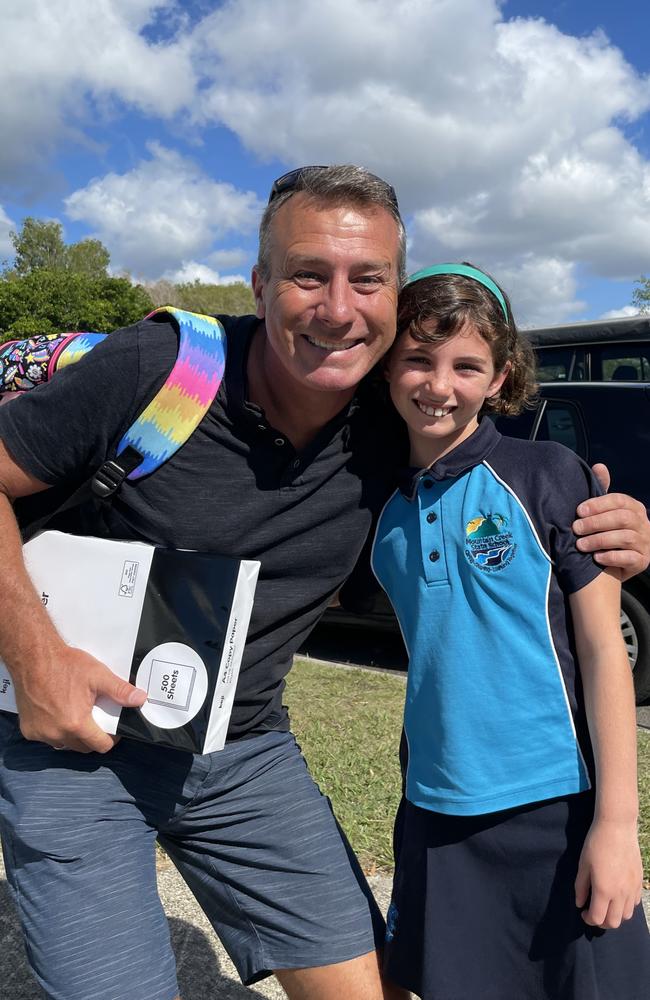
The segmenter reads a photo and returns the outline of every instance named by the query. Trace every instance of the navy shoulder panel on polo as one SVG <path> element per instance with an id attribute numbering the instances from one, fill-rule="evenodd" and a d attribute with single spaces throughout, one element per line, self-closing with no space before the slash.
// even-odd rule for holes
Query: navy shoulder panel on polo
<path id="1" fill-rule="evenodd" d="M 421 471 L 390 499 L 381 515 L 373 549 L 373 569 L 394 605 L 410 655 L 404 730 L 408 739 L 407 798 L 418 806 L 453 814 L 484 814 L 589 788 L 575 652 L 565 611 L 566 594 L 588 583 L 600 571 L 591 558 L 577 551 L 569 528 L 578 503 L 596 490 L 588 471 L 568 449 L 502 438 L 490 420 L 483 420 L 475 434 L 428 470 Z"/>
<path id="2" fill-rule="evenodd" d="M 537 442 L 501 437 L 498 447 L 484 460 L 494 473 L 522 500 L 553 561 L 555 570 L 564 591 L 570 593 L 580 589 L 595 575 L 593 559 L 576 549 L 572 527 L 578 503 L 590 496 L 603 495 L 602 487 L 586 463 L 567 448 L 556 442 Z"/>

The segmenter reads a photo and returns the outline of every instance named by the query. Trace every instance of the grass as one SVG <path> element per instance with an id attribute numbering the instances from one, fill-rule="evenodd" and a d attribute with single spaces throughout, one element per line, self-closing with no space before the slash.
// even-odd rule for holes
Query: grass
<path id="1" fill-rule="evenodd" d="M 296 660 L 288 678 L 286 698 L 292 720 L 292 726 L 315 778 L 323 791 L 331 798 L 335 812 L 366 872 L 392 869 L 392 821 L 399 801 L 401 784 L 398 754 L 405 686 L 404 677 L 320 665 L 311 661 Z"/>
<path id="2" fill-rule="evenodd" d="M 334 809 L 366 871 L 392 870 L 392 822 L 400 795 L 401 782 L 397 753 L 400 735 L 405 684 L 403 677 L 323 665 L 313 661 L 297 660 L 288 678 L 286 700 L 291 714 L 293 727 L 316 781 L 332 801 Z M 638 736 L 640 803 L 640 839 L 646 880 L 650 880 L 650 733 L 641 731 Z"/>

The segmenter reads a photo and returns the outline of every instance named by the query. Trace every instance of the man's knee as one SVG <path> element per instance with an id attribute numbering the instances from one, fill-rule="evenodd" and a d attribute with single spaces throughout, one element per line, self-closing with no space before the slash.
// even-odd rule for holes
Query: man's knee
<path id="1" fill-rule="evenodd" d="M 344 962 L 306 969 L 295 969 L 275 970 L 275 974 L 290 1000 L 342 1000 L 342 998 L 353 997 L 357 1000 L 384 1000 L 378 960 L 376 952 L 371 952 Z"/>

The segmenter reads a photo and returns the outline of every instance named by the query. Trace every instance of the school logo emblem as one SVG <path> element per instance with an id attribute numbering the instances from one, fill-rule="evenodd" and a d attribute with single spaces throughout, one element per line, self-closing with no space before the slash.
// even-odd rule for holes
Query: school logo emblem
<path id="1" fill-rule="evenodd" d="M 501 513 L 492 512 L 479 515 L 468 522 L 465 528 L 466 541 L 465 554 L 470 564 L 474 565 L 483 571 L 492 573 L 503 569 L 512 561 L 517 547 L 512 535 L 508 528 L 508 521 Z"/>

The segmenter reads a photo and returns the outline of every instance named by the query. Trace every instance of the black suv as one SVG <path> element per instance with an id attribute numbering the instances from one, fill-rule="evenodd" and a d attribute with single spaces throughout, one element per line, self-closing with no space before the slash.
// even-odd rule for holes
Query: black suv
<path id="1" fill-rule="evenodd" d="M 628 319 L 578 324 L 526 331 L 538 355 L 539 399 L 537 406 L 514 418 L 497 417 L 496 424 L 501 433 L 513 437 L 558 441 L 576 452 L 590 464 L 603 461 L 609 468 L 613 490 L 635 496 L 650 509 L 650 316 Z M 646 571 L 624 585 L 622 599 L 621 626 L 634 675 L 636 696 L 639 703 L 650 698 L 650 571 Z M 376 625 L 399 630 L 386 596 L 381 594 L 369 616 L 356 616 L 337 608 L 327 611 L 326 622 L 348 625 Z"/>

